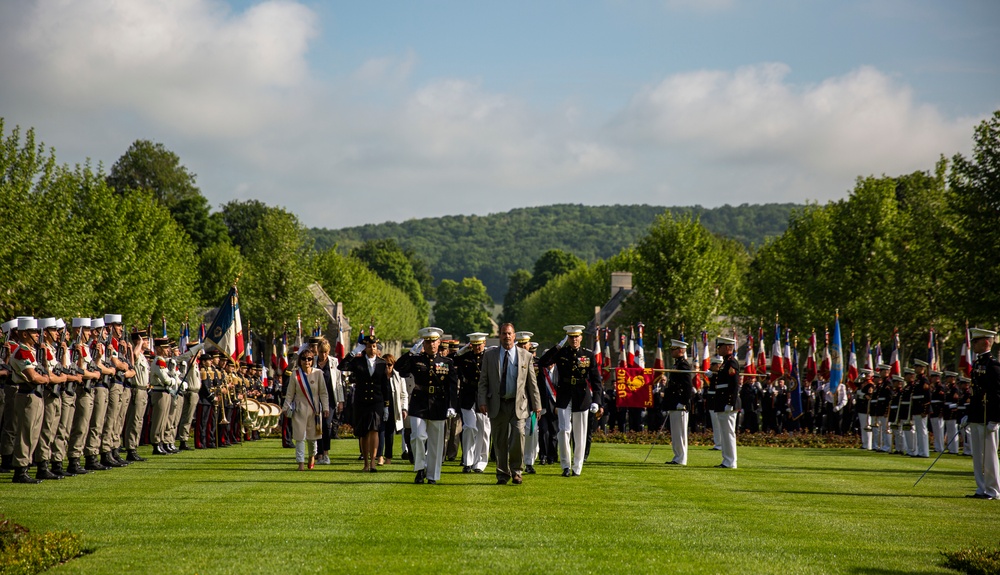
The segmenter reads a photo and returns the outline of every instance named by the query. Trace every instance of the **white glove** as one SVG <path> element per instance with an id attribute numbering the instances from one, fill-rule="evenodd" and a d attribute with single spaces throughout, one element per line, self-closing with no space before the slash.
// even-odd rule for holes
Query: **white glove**
<path id="1" fill-rule="evenodd" d="M 963 416 L 962 420 L 961 418 L 960 426 L 963 427 L 967 426 L 968 422 L 968 416 Z"/>
<path id="2" fill-rule="evenodd" d="M 415 355 L 421 353 L 423 348 L 423 339 L 418 339 L 416 343 L 410 348 L 410 353 Z"/>
<path id="3" fill-rule="evenodd" d="M 993 432 L 997 431 L 998 427 L 1000 427 L 1000 423 L 996 422 L 989 422 L 986 427 L 988 431 L 992 433 Z"/>
<path id="4" fill-rule="evenodd" d="M 599 411 L 599 407 L 597 403 L 592 403 L 589 410 L 591 414 L 592 413 L 595 414 Z"/>
<path id="5" fill-rule="evenodd" d="M 389 416 L 389 409 L 388 407 L 384 407 L 383 410 L 383 418 L 384 420 L 388 420 Z"/>
<path id="6" fill-rule="evenodd" d="M 462 348 L 460 348 L 456 354 L 456 356 L 460 356 L 463 355 L 469 351 L 470 344 L 466 343 Z"/>
<path id="7" fill-rule="evenodd" d="M 556 346 L 557 349 L 561 349 L 566 343 L 568 339 L 568 335 L 562 338 L 562 339 Z"/>
<path id="8" fill-rule="evenodd" d="M 727 412 L 733 411 L 733 406 L 729 405 L 725 405 L 724 407 L 724 411 Z"/>
<path id="9" fill-rule="evenodd" d="M 681 403 L 678 403 L 676 407 L 676 410 L 680 411 L 685 409 L 685 405 Z"/>
<path id="10" fill-rule="evenodd" d="M 188 351 L 194 356 L 195 356 L 204 349 L 205 345 L 204 343 L 199 343 L 189 348 Z"/>
<path id="11" fill-rule="evenodd" d="M 456 417 L 457 416 L 457 412 L 452 408 L 448 408 L 448 409 L 446 413 L 448 419 L 452 419 Z"/>
<path id="12" fill-rule="evenodd" d="M 358 355 L 363 352 L 365 348 L 364 344 L 359 343 L 352 349 L 351 354 L 352 355 Z"/>
<path id="13" fill-rule="evenodd" d="M 188 385 L 187 381 L 183 381 L 182 379 L 181 386 L 181 391 L 186 393 L 188 390 Z"/>

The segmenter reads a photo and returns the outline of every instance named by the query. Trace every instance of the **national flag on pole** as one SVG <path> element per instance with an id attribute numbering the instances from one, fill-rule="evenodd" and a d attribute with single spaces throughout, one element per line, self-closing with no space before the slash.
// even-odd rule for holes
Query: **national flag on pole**
<path id="1" fill-rule="evenodd" d="M 839 321 L 839 311 L 835 315 L 835 323 L 832 341 L 830 348 L 831 357 L 830 378 L 829 386 L 831 391 L 835 392 L 838 385 L 842 384 L 844 372 L 844 363 L 842 355 L 843 350 L 841 332 Z"/>
<path id="2" fill-rule="evenodd" d="M 343 330 L 343 326 L 338 318 L 338 332 L 337 332 L 334 350 L 335 356 L 339 362 L 343 360 L 346 353 L 345 345 L 346 337 Z"/>
<path id="3" fill-rule="evenodd" d="M 813 329 L 810 336 L 809 341 L 808 354 L 806 359 L 805 376 L 805 382 L 811 382 L 816 380 L 818 372 L 816 360 L 817 348 L 817 339 L 815 329 Z"/>
<path id="4" fill-rule="evenodd" d="M 818 370 L 820 379 L 821 378 L 829 382 L 832 365 L 832 360 L 830 352 L 830 333 L 828 328 L 825 328 L 825 342 L 823 356 Z"/>
<path id="5" fill-rule="evenodd" d="M 791 330 L 786 327 L 785 341 L 784 343 L 783 364 L 784 374 L 791 374 L 792 355 L 791 344 Z"/>
<path id="6" fill-rule="evenodd" d="M 644 333 L 644 325 L 640 321 L 637 325 L 637 331 L 638 335 L 636 343 L 635 356 L 635 366 L 641 368 L 645 368 L 645 361 L 644 357 L 645 353 L 644 348 L 644 341 L 643 337 Z"/>
<path id="7" fill-rule="evenodd" d="M 654 358 L 654 362 L 653 369 L 664 369 L 665 367 L 663 349 L 663 342 L 662 333 L 658 332 L 657 335 L 657 344 L 655 353 Z"/>
<path id="8" fill-rule="evenodd" d="M 620 349 L 618 365 L 619 368 L 624 368 L 628 367 L 627 349 L 626 338 L 625 334 L 621 332 L 619 339 L 619 349 Z"/>
<path id="9" fill-rule="evenodd" d="M 162 337 L 167 339 L 168 335 L 167 322 L 164 315 L 164 317 L 161 317 Z"/>
<path id="10" fill-rule="evenodd" d="M 261 384 L 263 388 L 267 389 L 269 386 L 268 369 L 262 365 L 261 374 Z"/>
<path id="11" fill-rule="evenodd" d="M 238 300 L 238 291 L 235 284 L 220 304 L 218 312 L 207 333 L 208 340 L 212 342 L 224 353 L 234 361 L 238 361 L 244 354 L 244 337 Z"/>
<path id="12" fill-rule="evenodd" d="M 961 350 L 961 354 L 959 358 L 959 370 L 966 375 L 964 377 L 971 377 L 973 360 L 970 332 L 968 326 L 968 322 L 966 322 L 965 338 Z"/>
<path id="13" fill-rule="evenodd" d="M 296 337 L 295 348 L 294 352 L 297 353 L 299 349 L 301 349 L 304 343 L 303 332 L 301 320 L 301 316 L 298 316 L 296 323 Z"/>
<path id="14" fill-rule="evenodd" d="M 767 374 L 767 365 L 766 352 L 762 327 L 758 331 L 757 347 L 758 347 L 756 363 L 756 374 Z"/>
<path id="15" fill-rule="evenodd" d="M 901 369 L 900 350 L 900 343 L 899 339 L 898 328 L 894 329 L 894 330 L 891 354 L 889 362 L 890 368 L 890 376 L 895 375 L 901 375 L 902 373 Z"/>
<path id="16" fill-rule="evenodd" d="M 930 328 L 929 334 L 927 360 L 930 371 L 939 371 L 938 359 L 937 359 L 935 342 L 936 338 L 933 328 Z"/>
<path id="17" fill-rule="evenodd" d="M 866 347 L 864 353 L 865 364 L 864 367 L 874 372 L 874 365 L 872 355 L 872 351 L 870 337 L 869 335 L 866 339 Z"/>
<path id="18" fill-rule="evenodd" d="M 188 348 L 189 342 L 189 328 L 187 323 L 183 323 L 181 327 L 180 336 L 178 340 L 178 344 L 179 352 L 182 354 L 186 353 Z"/>
<path id="19" fill-rule="evenodd" d="M 627 367 L 637 367 L 635 357 L 636 354 L 635 349 L 635 338 L 634 327 L 630 326 L 630 331 L 627 350 Z"/>
<path id="20" fill-rule="evenodd" d="M 884 363 L 883 358 L 881 346 L 881 342 L 880 341 L 876 343 L 874 351 L 874 365 L 877 366 Z"/>
<path id="21" fill-rule="evenodd" d="M 598 368 L 603 364 L 603 355 L 601 347 L 600 334 L 600 328 L 598 328 L 595 339 L 594 354 L 594 360 Z"/>
<path id="22" fill-rule="evenodd" d="M 253 350 L 252 352 L 253 334 L 252 329 L 250 326 L 250 322 L 248 319 L 247 326 L 247 331 L 246 346 L 245 355 L 251 364 L 253 363 Z"/>
<path id="23" fill-rule="evenodd" d="M 745 361 L 745 373 L 749 374 L 756 374 L 756 367 L 754 361 L 754 343 L 752 335 L 748 335 L 747 341 Z M 754 377 L 752 375 L 748 375 L 743 378 L 743 383 L 749 383 L 753 381 Z"/>
<path id="24" fill-rule="evenodd" d="M 700 361 L 700 367 L 701 371 L 708 371 L 710 368 L 710 354 L 708 342 L 708 332 L 704 329 L 701 333 L 702 341 L 702 345 Z"/>
<path id="25" fill-rule="evenodd" d="M 199 343 L 203 343 L 206 341 L 207 329 L 203 321 L 200 325 L 199 330 Z"/>
<path id="26" fill-rule="evenodd" d="M 793 387 L 790 394 L 791 416 L 794 421 L 803 415 L 802 396 L 802 384 L 799 377 L 798 360 L 798 353 L 797 349 L 793 351 L 793 360 L 790 374 L 792 379 L 792 383 Z"/>
<path id="27" fill-rule="evenodd" d="M 780 325 L 776 322 L 774 340 L 772 346 L 772 354 L 769 381 L 774 382 L 783 376 L 784 372 L 783 350 L 781 344 L 781 330 Z"/>
<path id="28" fill-rule="evenodd" d="M 854 337 L 852 336 L 850 352 L 847 371 L 847 378 L 848 382 L 856 382 L 859 374 L 858 359 L 856 352 Z"/>

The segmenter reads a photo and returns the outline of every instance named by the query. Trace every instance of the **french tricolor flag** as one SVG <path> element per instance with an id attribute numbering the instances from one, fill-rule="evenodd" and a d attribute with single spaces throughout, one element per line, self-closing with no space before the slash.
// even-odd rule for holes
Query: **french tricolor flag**
<path id="1" fill-rule="evenodd" d="M 775 334 L 772 348 L 771 365 L 769 381 L 775 381 L 782 377 L 784 373 L 784 369 L 783 350 L 781 344 L 781 330 L 780 325 L 775 323 Z"/>
<path id="2" fill-rule="evenodd" d="M 238 300 L 238 292 L 235 284 L 220 304 L 219 311 L 207 332 L 207 338 L 234 361 L 238 361 L 245 353 L 243 332 Z"/>

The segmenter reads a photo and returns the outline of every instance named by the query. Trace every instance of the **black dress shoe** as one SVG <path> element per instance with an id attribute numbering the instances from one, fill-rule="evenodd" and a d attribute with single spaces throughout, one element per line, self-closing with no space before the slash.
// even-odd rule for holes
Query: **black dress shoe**
<path id="1" fill-rule="evenodd" d="M 532 465 L 527 465 L 525 469 L 525 473 L 530 474 L 536 474 L 536 471 Z"/>
<path id="2" fill-rule="evenodd" d="M 468 473 L 472 473 L 472 467 L 470 466 L 464 466 L 462 472 L 468 474 Z"/>
<path id="3" fill-rule="evenodd" d="M 670 465 L 678 465 L 678 462 L 671 460 L 669 460 L 665 462 L 665 464 Z"/>
<path id="4" fill-rule="evenodd" d="M 426 476 L 426 474 L 425 470 L 418 470 L 415 477 L 414 482 L 416 484 L 423 484 L 425 480 Z"/>
<path id="5" fill-rule="evenodd" d="M 571 475 L 571 470 L 568 468 L 564 468 L 562 472 L 562 476 L 565 477 L 570 477 Z"/>
<path id="6" fill-rule="evenodd" d="M 427 479 L 427 484 L 432 485 L 436 484 L 436 480 L 431 479 Z"/>
<path id="7" fill-rule="evenodd" d="M 512 484 L 515 485 L 521 485 L 523 481 L 522 477 L 519 475 L 515 475 L 512 479 Z"/>
<path id="8" fill-rule="evenodd" d="M 473 471 L 475 473 L 483 473 L 483 471 L 482 469 L 474 468 Z"/>
<path id="9" fill-rule="evenodd" d="M 499 478 L 498 477 L 496 484 L 499 485 L 506 485 L 508 481 L 507 479 Z"/>
<path id="10" fill-rule="evenodd" d="M 580 475 L 580 474 L 574 471 L 572 473 L 573 478 L 574 477 L 576 477 Z"/>
<path id="11" fill-rule="evenodd" d="M 195 449 L 187 445 L 186 441 L 181 441 L 178 450 L 181 451 L 190 451 Z"/>
<path id="12" fill-rule="evenodd" d="M 713 467 L 718 468 L 720 468 L 728 469 L 732 468 L 723 464 L 719 464 Z"/>

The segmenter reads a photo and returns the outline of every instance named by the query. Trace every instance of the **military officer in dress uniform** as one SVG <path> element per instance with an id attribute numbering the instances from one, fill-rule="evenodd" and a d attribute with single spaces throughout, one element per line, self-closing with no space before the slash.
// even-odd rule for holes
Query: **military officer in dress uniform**
<path id="1" fill-rule="evenodd" d="M 18 319 L 17 338 L 18 348 L 9 360 L 12 380 L 17 387 L 17 394 L 14 400 L 14 432 L 13 465 L 14 470 L 13 483 L 37 484 L 41 480 L 30 477 L 27 471 L 38 443 L 44 412 L 43 394 L 50 383 L 49 376 L 44 373 L 44 367 L 40 366 L 36 354 L 40 336 L 38 320 L 31 317 L 22 317 Z"/>
<path id="2" fill-rule="evenodd" d="M 919 359 L 913 359 L 915 373 L 911 401 L 914 444 L 911 448 L 911 456 L 929 458 L 928 420 L 931 404 L 931 386 L 926 374 L 928 363 Z"/>
<path id="3" fill-rule="evenodd" d="M 713 436 L 713 445 L 709 450 L 721 451 L 722 449 L 720 426 L 715 409 L 716 397 L 716 388 L 718 377 L 718 372 L 723 362 L 722 356 L 715 355 L 710 361 L 710 370 L 711 374 L 708 379 L 708 384 L 705 390 L 705 407 L 709 417 L 708 423 L 711 425 Z"/>
<path id="4" fill-rule="evenodd" d="M 126 460 L 130 462 L 140 462 L 146 460 L 137 453 L 148 401 L 148 393 L 150 374 L 150 365 L 145 355 L 148 333 L 144 330 L 131 332 L 133 365 L 135 376 L 132 381 L 131 388 L 132 397 L 125 420 L 125 428 L 123 432 L 123 441 L 126 452 Z"/>
<path id="5" fill-rule="evenodd" d="M 969 407 L 971 400 L 971 388 L 970 390 L 971 379 L 964 376 L 959 376 L 958 380 L 960 396 L 957 409 L 957 414 L 959 425 L 959 434 L 961 438 L 961 455 L 966 456 L 971 456 L 970 433 L 967 416 Z"/>
<path id="6" fill-rule="evenodd" d="M 67 445 L 68 472 L 77 475 L 87 474 L 88 470 L 81 464 L 88 435 L 94 406 L 94 395 L 93 388 L 102 376 L 91 353 L 91 318 L 77 317 L 72 320 L 75 341 L 72 351 L 74 361 L 82 372 L 82 384 L 76 387 L 74 413 Z"/>
<path id="7" fill-rule="evenodd" d="M 415 484 L 425 483 L 434 484 L 439 481 L 444 452 L 444 436 L 446 419 L 457 417 L 458 397 L 458 376 L 453 362 L 450 358 L 437 354 L 443 330 L 435 327 L 426 327 L 419 331 L 420 340 L 396 361 L 395 369 L 403 377 L 412 376 L 414 383 L 409 405 L 409 417 L 411 425 L 411 451 L 414 460 Z"/>
<path id="8" fill-rule="evenodd" d="M 195 444 L 197 448 L 215 448 L 215 431 L 214 420 L 216 403 L 218 402 L 217 391 L 216 371 L 213 365 L 214 360 L 211 355 L 206 353 L 199 357 L 200 368 L 199 374 L 202 379 L 199 391 L 199 396 L 195 427 Z"/>
<path id="9" fill-rule="evenodd" d="M 597 363 L 591 350 L 581 347 L 584 325 L 564 325 L 566 335 L 560 343 L 546 351 L 538 360 L 539 367 L 556 366 L 556 410 L 558 418 L 558 436 L 559 454 L 563 477 L 577 476 L 581 474 L 585 456 L 587 431 L 590 413 L 600 416 L 603 399 L 603 384 Z"/>
<path id="10" fill-rule="evenodd" d="M 462 457 L 463 473 L 482 473 L 488 465 L 490 449 L 490 436 L 491 430 L 489 417 L 479 412 L 476 405 L 480 372 L 487 334 L 480 332 L 467 334 L 470 342 L 453 357 L 459 380 L 459 404 L 462 421 Z"/>
<path id="11" fill-rule="evenodd" d="M 716 340 L 716 350 L 721 355 L 723 362 L 717 374 L 717 379 L 715 401 L 715 409 L 719 423 L 723 457 L 722 462 L 717 467 L 733 469 L 737 468 L 736 429 L 736 418 L 738 407 L 740 372 L 739 362 L 734 353 L 736 345 L 736 339 L 719 336 Z"/>
<path id="12" fill-rule="evenodd" d="M 912 456 L 916 457 L 916 443 L 915 438 L 916 434 L 913 423 L 914 409 L 914 401 L 913 397 L 916 385 L 915 370 L 911 367 L 907 367 L 903 369 L 903 376 L 904 380 L 900 405 L 900 422 L 901 442 L 904 446 L 900 450 L 903 455 Z"/>
<path id="13" fill-rule="evenodd" d="M 671 434 L 671 445 L 675 456 L 665 464 L 682 465 L 687 465 L 688 428 L 691 400 L 694 391 L 693 380 L 693 373 L 669 373 L 668 381 L 664 394 L 663 405 L 667 408 Z M 686 356 L 687 343 L 683 341 L 672 339 L 670 343 L 670 353 L 674 361 L 674 369 L 680 372 L 690 372 L 692 368 Z"/>
<path id="14" fill-rule="evenodd" d="M 931 431 L 934 436 L 934 446 L 935 452 L 940 453 L 944 452 L 945 431 L 944 420 L 946 388 L 941 380 L 941 371 L 931 369 L 929 378 L 930 390 L 929 414 L 931 426 Z"/>
<path id="15" fill-rule="evenodd" d="M 977 490 L 967 497 L 991 500 L 1000 499 L 1000 461 L 998 461 L 998 428 L 1000 428 L 1000 362 L 990 354 L 996 331 L 974 328 L 969 331 L 973 350 L 976 356 L 972 369 L 971 396 L 967 411 L 969 434 Z"/>
<path id="16" fill-rule="evenodd" d="M 156 356 L 150 370 L 150 389 L 149 400 L 152 406 L 150 430 L 150 441 L 153 446 L 153 455 L 166 455 L 170 453 L 166 445 L 166 435 L 171 399 L 179 387 L 180 383 L 175 377 L 174 371 L 170 364 L 170 342 L 168 338 L 154 338 L 154 347 Z"/>
<path id="17" fill-rule="evenodd" d="M 129 464 L 118 456 L 117 449 L 115 445 L 115 437 L 120 436 L 121 428 L 119 424 L 121 417 L 120 411 L 125 405 L 123 397 L 125 380 L 134 376 L 134 372 L 125 360 L 124 349 L 127 345 L 122 342 L 123 333 L 122 316 L 118 314 L 105 314 L 104 322 L 108 330 L 108 335 L 105 345 L 105 359 L 115 370 L 115 374 L 107 379 L 107 406 L 100 435 L 100 446 L 101 464 L 108 467 L 121 467 Z"/>
<path id="18" fill-rule="evenodd" d="M 43 387 L 43 416 L 33 456 L 33 464 L 37 467 L 36 479 L 62 479 L 61 475 L 53 474 L 48 468 L 51 457 L 51 452 L 61 420 L 62 392 L 67 380 L 66 375 L 62 374 L 60 366 L 57 360 L 55 346 L 59 343 L 58 327 L 56 317 L 38 319 L 38 326 L 42 331 L 42 340 L 37 348 L 37 362 L 43 373 L 48 375 L 50 385 Z"/>
<path id="19" fill-rule="evenodd" d="M 872 380 L 872 370 L 867 368 L 862 368 L 855 393 L 855 406 L 859 423 L 859 427 L 861 442 L 861 449 L 868 450 L 873 450 L 872 440 L 873 434 L 873 417 L 876 412 L 873 408 L 873 399 L 875 396 L 875 386 Z"/>
<path id="20" fill-rule="evenodd" d="M 84 373 L 66 337 L 61 337 L 59 346 L 57 350 L 57 359 L 63 374 L 68 377 L 62 393 L 61 417 L 55 440 L 52 446 L 51 453 L 50 469 L 55 475 L 73 476 L 77 474 L 62 466 L 67 456 L 69 440 L 71 435 L 75 415 L 76 397 L 82 386 Z M 66 323 L 61 319 L 57 320 L 61 331 L 65 333 Z"/>
<path id="21" fill-rule="evenodd" d="M 200 395 L 201 381 L 200 366 L 198 360 L 203 351 L 204 343 L 199 343 L 189 348 L 177 358 L 184 368 L 181 372 L 182 387 L 186 388 L 181 399 L 182 403 L 177 428 L 177 438 L 180 443 L 178 447 L 179 451 L 193 450 L 194 446 L 187 444 L 191 437 L 192 425 Z M 191 443 L 195 443 L 192 439 Z"/>
<path id="22" fill-rule="evenodd" d="M 892 388 L 892 398 L 890 402 L 889 421 L 893 442 L 891 453 L 898 454 L 906 454 L 906 438 L 903 431 L 909 407 L 909 402 L 904 393 L 904 387 L 905 381 L 902 375 L 894 374 L 891 376 Z"/>
<path id="23" fill-rule="evenodd" d="M 891 453 L 893 448 L 893 439 L 890 424 L 891 421 L 890 416 L 892 408 L 892 403 L 894 399 L 893 384 L 889 375 L 890 371 L 890 366 L 881 362 L 877 367 L 879 374 L 879 383 L 877 389 L 877 403 L 876 422 L 879 432 L 879 451 L 886 453 Z"/>
<path id="24" fill-rule="evenodd" d="M 4 323 L 0 327 L 7 339 L 4 345 L 0 350 L 0 389 L 0 472 L 13 472 L 14 416 L 14 401 L 17 391 L 17 387 L 11 379 L 10 359 L 17 350 L 18 346 L 16 335 L 17 318 Z"/>
<path id="25" fill-rule="evenodd" d="M 945 423 L 945 442 L 944 449 L 953 454 L 959 454 L 959 447 L 958 406 L 962 399 L 962 393 L 959 389 L 957 380 L 959 374 L 953 371 L 944 371 L 945 387 L 944 406 L 942 410 Z"/>

